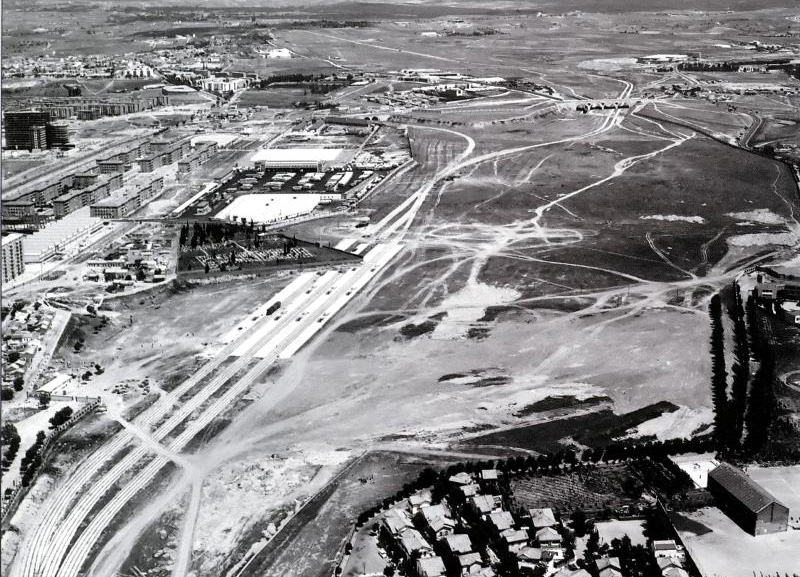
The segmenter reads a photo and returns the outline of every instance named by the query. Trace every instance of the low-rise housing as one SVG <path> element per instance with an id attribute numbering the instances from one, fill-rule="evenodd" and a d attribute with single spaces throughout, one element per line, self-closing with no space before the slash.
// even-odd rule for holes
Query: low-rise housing
<path id="1" fill-rule="evenodd" d="M 500 511 L 502 508 L 502 501 L 499 496 L 489 495 L 476 495 L 469 498 L 466 505 L 478 516 L 481 516 Z"/>
<path id="2" fill-rule="evenodd" d="M 433 550 L 431 546 L 419 532 L 415 529 L 409 529 L 402 532 L 399 536 L 398 544 L 404 555 L 408 558 L 415 554 L 421 557 L 429 557 L 433 556 Z"/>
<path id="3" fill-rule="evenodd" d="M 458 559 L 460 570 L 462 576 L 475 575 L 480 573 L 483 567 L 482 559 L 479 553 L 467 553 L 458 557 Z"/>
<path id="4" fill-rule="evenodd" d="M 506 511 L 499 511 L 489 514 L 488 521 L 497 534 L 500 534 L 505 531 L 514 527 L 514 520 L 510 512 Z"/>
<path id="5" fill-rule="evenodd" d="M 447 548 L 452 554 L 457 555 L 468 553 L 473 551 L 472 542 L 467 534 L 453 534 L 449 535 L 446 535 L 442 540 Z"/>
<path id="6" fill-rule="evenodd" d="M 604 557 L 597 560 L 596 563 L 597 570 L 599 577 L 618 577 L 622 575 L 619 559 L 615 557 Z"/>
<path id="7" fill-rule="evenodd" d="M 537 508 L 528 510 L 531 517 L 531 521 L 533 528 L 537 530 L 543 528 L 556 526 L 558 523 L 555 518 L 554 511 L 550 508 Z"/>
<path id="8" fill-rule="evenodd" d="M 419 577 L 442 577 L 445 573 L 445 567 L 441 558 L 437 556 L 432 557 L 421 558 L 416 561 L 416 569 Z"/>
<path id="9" fill-rule="evenodd" d="M 520 550 L 528 544 L 528 533 L 526 529 L 509 529 L 502 532 L 501 535 L 502 540 L 505 544 L 510 552 L 514 553 Z"/>
<path id="10" fill-rule="evenodd" d="M 450 512 L 446 505 L 444 503 L 420 508 L 418 515 L 422 524 L 424 525 L 431 536 L 436 538 L 437 540 L 453 532 L 455 525 Z"/>
<path id="11" fill-rule="evenodd" d="M 560 546 L 562 539 L 561 535 L 556 530 L 551 527 L 547 527 L 537 530 L 534 536 L 541 547 L 556 546 Z"/>

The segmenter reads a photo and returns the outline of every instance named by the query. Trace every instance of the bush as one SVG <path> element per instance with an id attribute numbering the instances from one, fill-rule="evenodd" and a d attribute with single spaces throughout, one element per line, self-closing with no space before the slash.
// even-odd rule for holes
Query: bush
<path id="1" fill-rule="evenodd" d="M 10 351 L 7 356 L 7 360 L 9 364 L 14 363 L 20 358 L 20 353 L 16 351 Z"/>
<path id="2" fill-rule="evenodd" d="M 13 399 L 14 395 L 14 389 L 9 387 L 2 387 L 2 391 L 0 394 L 0 400 L 5 401 L 9 401 Z"/>
<path id="3" fill-rule="evenodd" d="M 63 408 L 56 412 L 50 420 L 50 428 L 54 429 L 67 422 L 71 417 L 73 413 L 72 408 L 67 406 Z"/>
<path id="4" fill-rule="evenodd" d="M 20 376 L 16 376 L 13 382 L 13 387 L 15 391 L 19 391 L 23 390 L 24 386 L 24 381 L 23 377 Z"/>

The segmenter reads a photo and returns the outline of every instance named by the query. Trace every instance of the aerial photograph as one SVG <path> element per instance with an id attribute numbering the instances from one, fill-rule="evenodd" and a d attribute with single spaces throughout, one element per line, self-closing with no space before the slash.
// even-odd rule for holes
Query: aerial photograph
<path id="1" fill-rule="evenodd" d="M 2 346 L 0 576 L 24 577 L 800 577 L 800 0 L 2 0 Z"/>

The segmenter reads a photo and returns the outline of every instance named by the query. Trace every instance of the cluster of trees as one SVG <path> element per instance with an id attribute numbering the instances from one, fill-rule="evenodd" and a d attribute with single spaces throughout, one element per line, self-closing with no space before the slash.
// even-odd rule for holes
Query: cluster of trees
<path id="1" fill-rule="evenodd" d="M 266 78 L 260 80 L 259 87 L 262 88 L 267 88 L 268 84 L 279 83 L 300 83 L 313 81 L 314 79 L 322 80 L 326 78 L 326 74 L 320 74 L 316 76 L 313 74 L 290 73 L 288 74 L 283 74 L 271 75 Z"/>
<path id="2" fill-rule="evenodd" d="M 10 307 L 2 306 L 2 320 L 5 320 L 6 316 L 9 316 L 13 320 L 17 312 L 18 312 L 25 308 L 26 302 L 22 300 L 16 300 Z"/>
<path id="3" fill-rule="evenodd" d="M 6 472 L 13 462 L 20 446 L 20 437 L 16 428 L 12 423 L 5 423 L 2 428 L 2 438 L 1 442 L 3 446 L 2 469 Z"/>
<path id="4" fill-rule="evenodd" d="M 619 561 L 622 577 L 630 577 L 644 575 L 660 575 L 660 571 L 647 548 L 643 545 L 633 545 L 627 534 L 620 538 L 613 538 L 610 543 L 600 544 L 598 531 L 594 529 L 590 534 L 584 553 L 584 557 L 576 562 L 579 567 L 585 568 L 591 572 L 595 571 L 595 560 L 602 556 L 616 557 Z"/>
<path id="5" fill-rule="evenodd" d="M 71 407 L 67 406 L 57 411 L 49 421 L 51 429 L 55 429 L 69 421 L 72 416 L 73 412 Z"/>
<path id="6" fill-rule="evenodd" d="M 23 487 L 29 486 L 36 472 L 41 465 L 42 454 L 42 450 L 46 437 L 44 431 L 38 431 L 35 442 L 26 452 L 21 461 L 20 467 L 21 475 L 21 483 Z"/>
<path id="7" fill-rule="evenodd" d="M 195 222 L 190 229 L 189 223 L 182 225 L 179 236 L 179 243 L 180 247 L 184 247 L 188 243 L 192 249 L 209 244 L 216 244 L 225 242 L 233 239 L 243 233 L 246 239 L 250 239 L 255 233 L 255 225 L 251 218 L 248 226 L 246 220 L 243 216 L 240 224 L 239 220 L 234 223 L 212 222 L 205 223 Z M 265 228 L 262 224 L 262 230 Z"/>

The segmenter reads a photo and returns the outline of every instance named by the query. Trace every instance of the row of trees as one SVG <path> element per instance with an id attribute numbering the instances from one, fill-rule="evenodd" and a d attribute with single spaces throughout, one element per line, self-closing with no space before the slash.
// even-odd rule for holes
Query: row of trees
<path id="1" fill-rule="evenodd" d="M 773 415 L 775 404 L 775 398 L 773 388 L 775 380 L 775 363 L 774 354 L 769 342 L 762 338 L 760 333 L 757 308 L 755 298 L 751 295 L 747 302 L 747 314 L 752 354 L 758 365 L 753 377 L 748 398 L 745 420 L 747 435 L 744 442 L 744 449 L 746 454 L 751 455 L 759 454 L 765 446 L 769 436 L 769 430 Z"/>
<path id="2" fill-rule="evenodd" d="M 20 446 L 20 437 L 16 428 L 12 423 L 5 423 L 2 428 L 2 443 L 3 447 L 2 468 L 5 472 L 9 469 L 15 458 Z"/>
<path id="3" fill-rule="evenodd" d="M 755 298 L 751 294 L 744 305 L 738 285 L 733 284 L 728 314 L 733 327 L 733 362 L 731 370 L 730 391 L 728 396 L 728 375 L 726 370 L 722 318 L 722 299 L 718 294 L 711 298 L 709 310 L 711 321 L 712 394 L 715 415 L 714 426 L 715 448 L 728 457 L 750 458 L 760 453 L 767 443 L 776 403 L 774 394 L 775 372 L 775 358 L 771 346 L 760 334 L 758 312 Z"/>
<path id="4" fill-rule="evenodd" d="M 744 430 L 744 417 L 747 405 L 747 395 L 750 378 L 750 349 L 748 339 L 748 333 L 744 316 L 744 309 L 738 283 L 733 283 L 732 303 L 728 310 L 729 316 L 733 324 L 734 347 L 733 351 L 734 359 L 732 367 L 732 377 L 730 407 L 731 414 L 730 418 L 733 437 L 729 440 L 734 447 L 740 447 Z"/>
<path id="5" fill-rule="evenodd" d="M 712 401 L 714 412 L 714 437 L 718 447 L 725 447 L 734 433 L 729 418 L 730 413 L 728 405 L 727 386 L 727 374 L 725 358 L 724 331 L 722 320 L 722 302 L 719 294 L 715 294 L 712 298 L 709 305 L 709 312 L 711 319 L 711 350 L 712 372 L 711 382 L 712 388 Z"/>
<path id="6" fill-rule="evenodd" d="M 23 487 L 29 486 L 42 462 L 42 450 L 46 437 L 44 431 L 38 431 L 36 438 L 35 443 L 27 450 L 20 463 L 21 483 Z"/>

